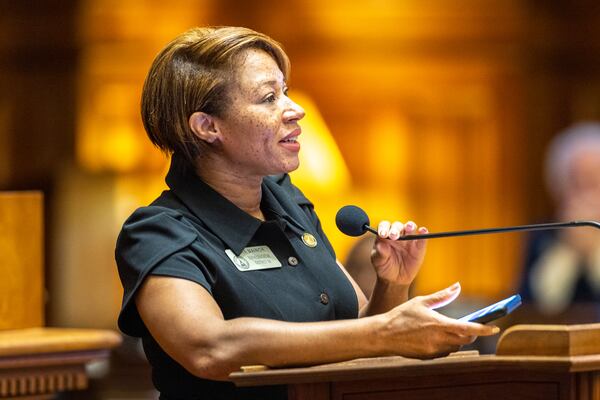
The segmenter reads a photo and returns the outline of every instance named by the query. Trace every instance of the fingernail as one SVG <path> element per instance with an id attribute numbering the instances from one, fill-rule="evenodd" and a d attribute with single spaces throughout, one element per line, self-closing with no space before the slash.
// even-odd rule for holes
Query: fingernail
<path id="1" fill-rule="evenodd" d="M 500 332 L 500 328 L 498 327 L 493 327 L 492 334 L 494 334 L 494 335 Z"/>

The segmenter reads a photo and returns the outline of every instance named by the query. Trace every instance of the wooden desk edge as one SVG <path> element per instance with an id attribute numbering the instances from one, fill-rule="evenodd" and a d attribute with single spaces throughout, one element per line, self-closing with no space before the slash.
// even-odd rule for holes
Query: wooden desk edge
<path id="1" fill-rule="evenodd" d="M 443 358 L 432 360 L 422 360 L 402 359 L 398 357 L 382 358 L 371 364 L 353 365 L 345 363 L 296 368 L 276 369 L 252 372 L 236 372 L 229 375 L 230 380 L 238 386 L 250 386 L 342 381 L 361 380 L 407 376 L 419 376 L 431 374 L 464 374 L 487 371 L 505 371 L 519 369 L 563 373 L 596 370 L 600 368 L 600 355 L 568 357 L 508 356 L 483 355 L 470 357 L 450 358 Z"/>
<path id="2" fill-rule="evenodd" d="M 30 328 L 24 329 L 0 331 L 0 358 L 22 356 L 28 356 L 40 354 L 81 351 L 104 350 L 109 350 L 119 345 L 122 340 L 121 335 L 114 331 L 110 330 L 88 329 L 54 328 Z"/>
<path id="3" fill-rule="evenodd" d="M 461 357 L 452 356 L 426 361 L 394 357 L 374 359 L 356 360 L 342 363 L 300 368 L 274 369 L 260 371 L 253 369 L 247 372 L 235 372 L 230 375 L 230 379 L 238 386 L 247 386 L 279 384 L 373 379 L 406 376 L 418 376 L 426 374 L 459 374 L 486 371 L 533 370 L 548 372 L 582 372 L 600 369 L 600 324 L 587 324 L 583 325 L 516 325 L 508 329 L 499 340 L 497 355 L 486 355 L 468 354 Z"/>

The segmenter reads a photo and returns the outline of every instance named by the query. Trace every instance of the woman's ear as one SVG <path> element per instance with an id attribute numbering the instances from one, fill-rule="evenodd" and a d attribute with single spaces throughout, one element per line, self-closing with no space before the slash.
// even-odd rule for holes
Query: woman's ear
<path id="1" fill-rule="evenodd" d="M 215 123 L 214 117 L 210 115 L 203 112 L 194 112 L 189 118 L 188 122 L 190 128 L 195 135 L 202 140 L 208 143 L 214 143 L 219 137 L 219 131 Z"/>

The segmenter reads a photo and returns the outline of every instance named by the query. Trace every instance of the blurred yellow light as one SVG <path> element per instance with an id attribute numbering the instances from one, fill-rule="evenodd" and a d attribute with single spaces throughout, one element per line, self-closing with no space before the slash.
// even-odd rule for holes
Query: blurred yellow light
<path id="1" fill-rule="evenodd" d="M 142 150 L 135 132 L 129 125 L 124 124 L 121 126 L 114 126 L 112 130 L 106 133 L 105 141 L 100 144 L 102 151 L 101 157 L 104 166 L 114 171 L 121 172 L 129 172 L 137 166 L 142 156 L 141 151 Z"/>
<path id="2" fill-rule="evenodd" d="M 83 88 L 82 92 L 76 137 L 77 159 L 81 167 L 91 171 L 108 171 L 120 173 L 130 173 L 136 171 L 156 171 L 163 167 L 165 163 L 164 156 L 156 149 L 152 145 L 146 136 L 138 116 L 139 102 L 139 87 L 133 84 L 125 83 L 102 83 Z"/>
<path id="3" fill-rule="evenodd" d="M 291 174 L 294 183 L 308 193 L 337 193 L 350 187 L 351 181 L 349 170 L 333 137 L 315 104 L 306 94 L 296 91 L 291 91 L 290 96 L 294 101 L 304 108 L 306 115 L 300 122 L 302 129 L 302 134 L 299 139 L 301 144 L 300 159 L 300 167 Z"/>

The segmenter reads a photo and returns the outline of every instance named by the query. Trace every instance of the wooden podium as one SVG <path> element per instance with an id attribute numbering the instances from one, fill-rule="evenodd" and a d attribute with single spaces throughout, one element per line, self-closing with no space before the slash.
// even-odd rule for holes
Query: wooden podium
<path id="1" fill-rule="evenodd" d="M 108 358 L 110 349 L 121 343 L 121 337 L 116 332 L 104 330 L 51 328 L 44 327 L 43 230 L 42 194 L 37 192 L 0 192 L 0 253 L 2 257 L 0 263 L 0 398 L 27 400 L 40 399 L 52 399 L 60 392 L 87 388 L 88 378 L 85 367 L 87 362 Z"/>
<path id="2" fill-rule="evenodd" d="M 383 400 L 400 399 L 404 400 L 483 399 L 488 400 L 525 399 L 529 400 L 574 399 L 600 399 L 600 324 L 583 325 L 517 325 L 505 331 L 499 341 L 496 355 L 480 355 L 476 352 L 459 352 L 447 357 L 424 361 L 399 357 L 372 358 L 304 368 L 274 369 L 232 373 L 229 378 L 238 386 L 287 384 L 289 400 Z"/>

